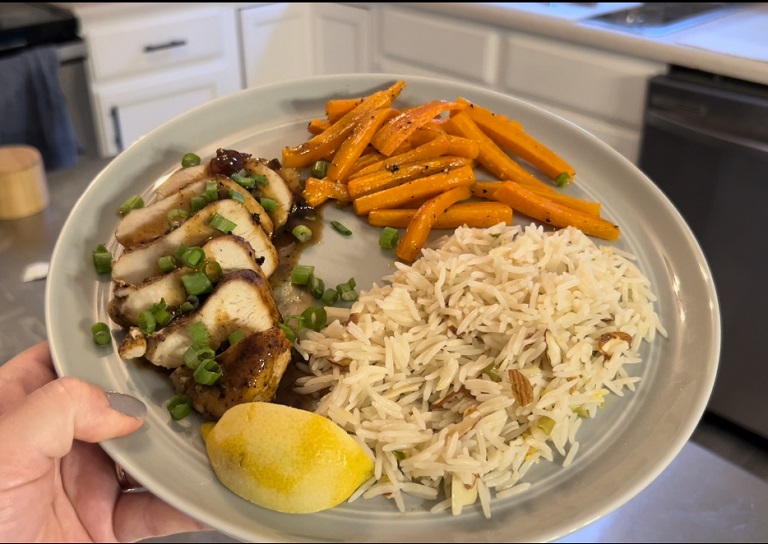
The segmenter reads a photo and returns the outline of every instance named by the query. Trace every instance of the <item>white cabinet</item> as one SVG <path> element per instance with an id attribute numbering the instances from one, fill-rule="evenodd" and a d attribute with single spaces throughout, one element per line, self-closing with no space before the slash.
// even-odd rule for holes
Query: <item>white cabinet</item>
<path id="1" fill-rule="evenodd" d="M 360 7 L 325 3 L 278 3 L 251 7 L 240 10 L 240 28 L 242 39 L 242 55 L 245 86 L 250 87 L 316 75 L 363 72 L 369 71 L 370 57 L 368 42 L 368 9 Z"/>
<path id="2" fill-rule="evenodd" d="M 467 21 L 454 17 L 400 5 L 373 4 L 374 34 L 373 66 L 378 71 L 455 79 L 513 95 L 552 112 L 582 127 L 610 145 L 630 160 L 635 162 L 638 156 L 647 79 L 652 76 L 666 71 L 667 64 L 642 59 L 523 32 L 515 32 L 489 24 Z"/>
<path id="3" fill-rule="evenodd" d="M 551 39 L 511 31 L 506 37 L 503 48 L 500 78 L 501 89 L 549 110 L 585 128 L 612 146 L 633 162 L 637 160 L 642 124 L 647 81 L 650 77 L 666 71 L 666 64 Z"/>
<path id="4" fill-rule="evenodd" d="M 237 14 L 235 10 L 211 4 L 126 4 L 116 8 L 120 12 L 85 11 L 80 16 L 81 32 L 88 48 L 88 69 L 91 99 L 100 155 L 107 157 L 117 154 L 142 136 L 170 119 L 206 102 L 242 89 L 242 81 L 238 42 Z"/>

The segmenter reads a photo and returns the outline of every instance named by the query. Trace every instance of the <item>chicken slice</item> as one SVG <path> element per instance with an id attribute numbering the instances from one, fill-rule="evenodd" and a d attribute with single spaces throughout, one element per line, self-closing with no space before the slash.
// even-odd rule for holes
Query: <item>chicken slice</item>
<path id="1" fill-rule="evenodd" d="M 210 177 L 209 172 L 209 164 L 207 162 L 199 165 L 180 169 L 176 171 L 163 181 L 160 185 L 155 188 L 155 193 L 159 199 L 167 197 L 178 191 L 190 183 Z"/>
<path id="2" fill-rule="evenodd" d="M 215 385 L 200 385 L 193 379 L 193 371 L 185 365 L 179 366 L 171 375 L 177 394 L 187 395 L 192 401 L 194 409 L 208 419 L 217 420 L 230 408 L 238 404 L 257 401 L 270 402 L 274 399 L 281 379 L 291 360 L 291 343 L 279 327 L 274 327 L 248 336 L 226 350 L 215 358 L 222 371 L 222 375 Z"/>
<path id="3" fill-rule="evenodd" d="M 170 309 L 176 308 L 186 301 L 188 295 L 181 278 L 193 271 L 188 268 L 180 268 L 163 275 L 150 278 L 139 284 L 129 284 L 119 281 L 115 283 L 113 295 L 108 307 L 110 318 L 117 324 L 126 328 L 137 325 L 140 314 L 162 300 L 166 301 L 166 307 Z M 233 235 L 227 235 L 214 238 L 202 246 L 207 259 L 216 261 L 221 267 L 224 274 L 241 269 L 253 270 L 261 274 L 263 272 L 251 247 L 243 238 Z"/>
<path id="4" fill-rule="evenodd" d="M 275 211 L 271 212 L 271 216 L 275 230 L 280 229 L 287 221 L 294 208 L 295 202 L 294 195 L 290 188 L 281 175 L 270 167 L 263 159 L 252 159 L 247 160 L 245 170 L 251 175 L 261 175 L 266 177 L 268 182 L 265 186 L 259 186 L 259 190 L 262 195 L 275 201 L 276 205 Z"/>
<path id="5" fill-rule="evenodd" d="M 124 247 L 129 248 L 152 241 L 170 232 L 172 228 L 169 223 L 168 213 L 177 208 L 190 214 L 190 204 L 193 197 L 199 196 L 205 192 L 207 181 L 216 181 L 218 186 L 218 193 L 219 199 L 229 198 L 230 192 L 234 191 L 243 196 L 243 204 L 250 213 L 258 215 L 259 223 L 267 235 L 271 236 L 273 229 L 272 221 L 270 217 L 261 205 L 248 191 L 229 178 L 220 176 L 193 181 L 178 191 L 145 207 L 133 210 L 120 220 L 116 230 L 116 238 Z"/>
<path id="6" fill-rule="evenodd" d="M 145 337 L 146 341 L 146 350 L 142 354 L 135 334 L 136 328 L 132 328 L 128 336 L 130 342 L 124 350 L 122 343 L 118 350 L 121 357 L 126 358 L 125 354 L 130 353 L 134 358 L 142 356 L 157 366 L 174 369 L 183 364 L 183 355 L 194 342 L 190 332 L 190 326 L 201 321 L 206 327 L 210 335 L 208 345 L 215 351 L 232 332 L 239 330 L 247 336 L 277 326 L 282 320 L 271 293 L 271 289 L 266 277 L 252 270 L 239 270 L 225 275 L 196 312 L 173 320 L 169 325 Z"/>
<path id="7" fill-rule="evenodd" d="M 236 224 L 231 233 L 240 236 L 251 245 L 257 258 L 263 258 L 261 265 L 264 274 L 270 276 L 276 268 L 278 263 L 277 251 L 257 220 L 243 205 L 231 198 L 211 203 L 191 217 L 176 229 L 165 235 L 150 242 L 128 249 L 114 261 L 112 269 L 112 280 L 133 284 L 137 284 L 151 277 L 161 275 L 162 271 L 158 264 L 158 259 L 164 256 L 173 254 L 182 244 L 192 247 L 201 245 L 213 238 L 225 234 L 207 224 L 215 212 Z"/>

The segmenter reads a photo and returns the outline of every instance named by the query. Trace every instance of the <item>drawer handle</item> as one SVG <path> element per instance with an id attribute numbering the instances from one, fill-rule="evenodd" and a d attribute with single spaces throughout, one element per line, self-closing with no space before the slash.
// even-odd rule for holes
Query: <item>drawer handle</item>
<path id="1" fill-rule="evenodd" d="M 144 46 L 144 53 L 150 53 L 158 51 L 163 50 L 180 47 L 187 45 L 187 40 L 171 40 L 171 41 L 159 44 L 155 44 L 149 45 Z"/>

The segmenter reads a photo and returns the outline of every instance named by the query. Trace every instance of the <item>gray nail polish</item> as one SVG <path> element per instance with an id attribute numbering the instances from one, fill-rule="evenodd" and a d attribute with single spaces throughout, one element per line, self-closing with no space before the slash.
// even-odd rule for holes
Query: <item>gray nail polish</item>
<path id="1" fill-rule="evenodd" d="M 106 394 L 111 407 L 115 410 L 135 418 L 140 419 L 146 415 L 147 409 L 146 405 L 140 400 L 130 395 L 108 391 Z"/>

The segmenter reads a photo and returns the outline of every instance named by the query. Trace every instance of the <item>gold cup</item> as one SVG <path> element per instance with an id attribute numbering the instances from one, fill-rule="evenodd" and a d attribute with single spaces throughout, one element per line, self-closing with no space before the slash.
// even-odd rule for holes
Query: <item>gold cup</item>
<path id="1" fill-rule="evenodd" d="M 16 219 L 26 217 L 42 211 L 49 204 L 49 196 L 43 160 L 40 153 L 36 148 L 26 145 L 0 146 L 0 219 Z"/>

